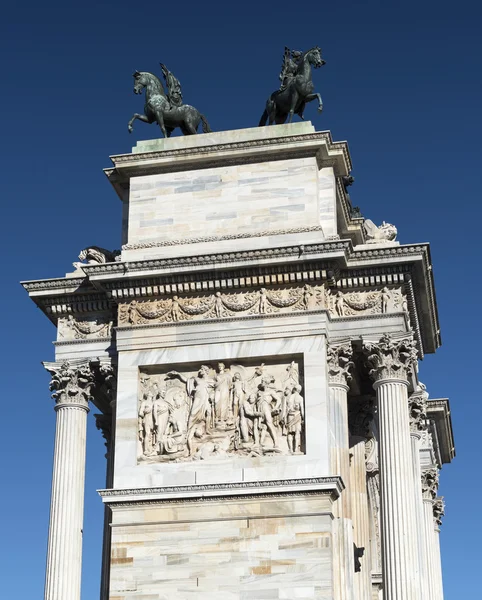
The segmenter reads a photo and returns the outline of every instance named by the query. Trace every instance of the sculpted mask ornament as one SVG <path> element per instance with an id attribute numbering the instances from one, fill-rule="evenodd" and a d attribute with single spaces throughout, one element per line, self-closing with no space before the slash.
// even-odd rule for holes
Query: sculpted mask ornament
<path id="1" fill-rule="evenodd" d="M 365 342 L 364 349 L 366 360 L 369 370 L 369 374 L 375 382 L 387 379 L 401 379 L 406 380 L 416 364 L 417 357 L 416 344 L 412 337 L 408 337 L 401 339 L 394 339 L 388 333 L 380 338 L 379 343 Z"/>
<path id="2" fill-rule="evenodd" d="M 327 350 L 328 378 L 331 385 L 337 385 L 348 386 L 352 378 L 350 371 L 354 366 L 352 359 L 353 354 L 353 350 L 350 343 L 344 343 L 346 344 L 334 345 L 328 345 Z"/>
<path id="3" fill-rule="evenodd" d="M 421 481 L 423 497 L 435 500 L 437 493 L 439 482 L 439 473 L 438 469 L 427 469 L 422 472 L 421 477 Z"/>
<path id="4" fill-rule="evenodd" d="M 151 462 L 202 460 L 231 455 L 236 456 L 253 456 L 283 454 L 298 454 L 304 452 L 304 400 L 300 375 L 300 365 L 298 361 L 255 366 L 239 364 L 200 365 L 197 370 L 170 371 L 164 374 L 153 374 L 141 373 L 138 421 L 139 460 Z"/>

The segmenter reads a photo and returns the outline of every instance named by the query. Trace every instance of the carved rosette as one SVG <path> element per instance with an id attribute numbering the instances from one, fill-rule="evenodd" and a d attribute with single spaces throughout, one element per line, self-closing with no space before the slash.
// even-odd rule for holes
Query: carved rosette
<path id="1" fill-rule="evenodd" d="M 439 474 L 438 469 L 427 469 L 422 472 L 421 477 L 421 481 L 423 497 L 427 499 L 435 500 L 436 499 L 439 482 Z"/>
<path id="2" fill-rule="evenodd" d="M 426 423 L 427 419 L 427 403 L 428 395 L 424 384 L 420 383 L 419 385 L 419 389 L 409 397 L 409 406 L 410 426 L 411 432 L 421 432 L 427 429 Z"/>
<path id="3" fill-rule="evenodd" d="M 330 385 L 337 386 L 348 387 L 352 377 L 350 370 L 355 366 L 352 360 L 353 350 L 350 342 L 337 345 L 327 345 L 328 380 Z"/>
<path id="4" fill-rule="evenodd" d="M 366 360 L 369 370 L 369 374 L 375 383 L 389 379 L 406 380 L 416 364 L 417 358 L 416 344 L 412 337 L 407 337 L 395 339 L 390 335 L 386 333 L 377 343 L 367 342 L 364 343 L 364 349 Z"/>
<path id="5" fill-rule="evenodd" d="M 445 514 L 445 503 L 443 497 L 438 496 L 440 497 L 436 497 L 433 503 L 433 513 L 435 522 L 439 528 L 442 524 L 442 518 Z"/>

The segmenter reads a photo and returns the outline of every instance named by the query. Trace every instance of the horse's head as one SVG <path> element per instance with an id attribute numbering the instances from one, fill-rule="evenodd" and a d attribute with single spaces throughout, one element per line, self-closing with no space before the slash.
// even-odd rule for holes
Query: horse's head
<path id="1" fill-rule="evenodd" d="M 146 73 L 140 72 L 136 70 L 133 74 L 134 80 L 134 93 L 137 94 L 141 94 L 144 88 L 147 84 L 146 75 Z"/>
<path id="2" fill-rule="evenodd" d="M 305 55 L 309 62 L 314 68 L 318 68 L 322 66 L 326 63 L 321 56 L 321 49 L 317 46 L 308 51 Z"/>

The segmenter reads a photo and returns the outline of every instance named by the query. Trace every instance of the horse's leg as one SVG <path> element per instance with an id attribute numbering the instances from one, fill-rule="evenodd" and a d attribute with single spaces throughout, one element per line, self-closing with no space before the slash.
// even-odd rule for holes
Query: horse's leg
<path id="1" fill-rule="evenodd" d="M 305 97 L 304 101 L 306 102 L 310 102 L 316 99 L 318 99 L 319 104 L 318 109 L 319 113 L 323 110 L 323 104 L 320 93 L 313 93 Z"/>
<path id="2" fill-rule="evenodd" d="M 167 137 L 170 137 L 174 129 L 175 128 L 166 127 Z"/>
<path id="3" fill-rule="evenodd" d="M 197 126 L 199 123 L 199 121 L 196 123 L 194 119 L 193 119 L 191 115 L 190 115 L 185 118 L 184 123 L 184 128 L 186 131 L 185 135 L 192 135 L 197 134 Z"/>
<path id="4" fill-rule="evenodd" d="M 128 129 L 129 133 L 132 133 L 133 129 L 133 122 L 137 119 L 147 123 L 152 123 L 152 120 L 151 120 L 144 114 L 135 113 L 131 119 L 128 124 Z"/>
<path id="5" fill-rule="evenodd" d="M 290 101 L 289 106 L 290 104 L 289 112 L 289 116 L 288 123 L 291 123 L 293 118 L 296 106 L 298 102 L 298 94 L 294 89 L 292 95 L 291 93 Z"/>
<path id="6" fill-rule="evenodd" d="M 168 137 L 164 122 L 164 116 L 161 110 L 158 110 L 155 114 L 157 123 L 158 123 L 164 137 Z"/>

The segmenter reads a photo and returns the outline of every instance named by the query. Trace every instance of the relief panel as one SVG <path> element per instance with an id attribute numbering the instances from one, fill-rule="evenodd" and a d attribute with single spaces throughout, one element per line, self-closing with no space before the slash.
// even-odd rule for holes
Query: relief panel
<path id="1" fill-rule="evenodd" d="M 304 422 L 303 368 L 301 356 L 229 361 L 212 364 L 190 364 L 163 370 L 153 366 L 139 371 L 138 425 L 138 457 L 140 462 L 153 462 L 206 460 L 230 455 L 255 457 L 265 455 L 305 453 Z"/>

